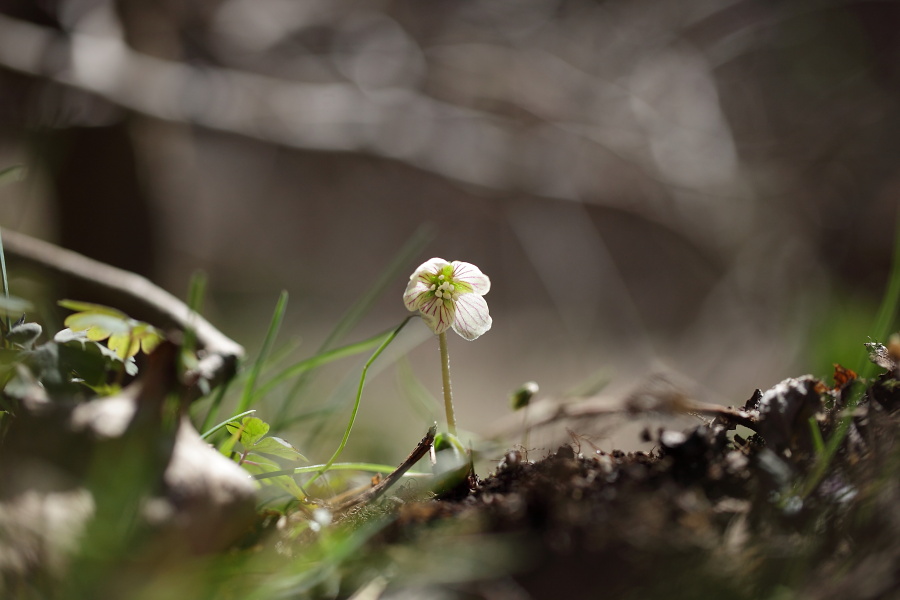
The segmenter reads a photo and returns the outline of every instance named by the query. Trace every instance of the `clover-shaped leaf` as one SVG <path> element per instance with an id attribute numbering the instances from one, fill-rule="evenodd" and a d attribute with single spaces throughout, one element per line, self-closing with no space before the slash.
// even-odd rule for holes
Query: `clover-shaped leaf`
<path id="1" fill-rule="evenodd" d="M 234 436 L 239 433 L 239 440 L 245 451 L 245 455 L 261 453 L 293 461 L 307 460 L 296 448 L 284 439 L 273 436 L 266 437 L 270 427 L 267 423 L 256 417 L 244 417 L 240 423 L 234 422 L 226 424 L 227 430 Z"/>
<path id="2" fill-rule="evenodd" d="M 240 430 L 240 436 L 239 441 L 246 449 L 250 449 L 262 438 L 266 435 L 269 430 L 269 425 L 257 417 L 244 417 L 240 424 L 234 423 L 228 423 L 226 427 L 229 433 L 233 435 Z"/>
<path id="3" fill-rule="evenodd" d="M 109 307 L 91 303 L 68 300 L 61 300 L 58 305 L 77 312 L 67 317 L 64 324 L 73 331 L 84 331 L 90 341 L 100 341 L 108 339 L 107 346 L 122 359 L 133 357 L 141 350 L 148 355 L 162 341 L 163 336 L 157 329 L 147 323 L 130 318 L 125 313 Z"/>
<path id="4" fill-rule="evenodd" d="M 234 443 L 239 440 L 243 450 L 236 461 L 251 474 L 259 475 L 281 471 L 283 468 L 276 459 L 282 459 L 292 461 L 304 461 L 308 460 L 293 445 L 281 438 L 267 435 L 270 428 L 267 423 L 257 417 L 244 417 L 239 423 L 235 421 L 225 425 L 232 437 L 219 449 L 229 455 Z M 273 484 L 299 499 L 303 499 L 306 495 L 290 475 L 285 474 L 262 479 L 263 485 Z"/>

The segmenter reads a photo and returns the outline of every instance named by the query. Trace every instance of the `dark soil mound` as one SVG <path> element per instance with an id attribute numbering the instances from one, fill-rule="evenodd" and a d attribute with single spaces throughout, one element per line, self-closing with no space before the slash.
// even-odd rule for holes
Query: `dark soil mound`
<path id="1" fill-rule="evenodd" d="M 721 415 L 687 432 L 659 431 L 652 438 L 658 443 L 653 453 L 582 453 L 568 445 L 540 461 L 528 462 L 520 452 L 510 452 L 495 473 L 482 481 L 470 481 L 442 499 L 405 502 L 396 510 L 396 518 L 372 546 L 380 569 L 403 572 L 381 597 L 524 598 L 900 598 L 900 488 L 895 476 L 900 468 L 900 451 L 895 442 L 900 416 L 900 383 L 895 369 L 881 376 L 866 389 L 853 374 L 839 368 L 835 388 L 809 377 L 789 379 L 764 394 L 758 392 L 732 419 Z M 735 433 L 738 420 L 756 431 L 746 439 Z"/>

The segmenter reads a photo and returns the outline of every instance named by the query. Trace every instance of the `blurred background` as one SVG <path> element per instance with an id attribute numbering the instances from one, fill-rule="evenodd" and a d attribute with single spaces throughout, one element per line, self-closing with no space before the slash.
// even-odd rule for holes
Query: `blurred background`
<path id="1" fill-rule="evenodd" d="M 309 356 L 412 238 L 429 237 L 345 341 L 356 341 L 395 326 L 407 313 L 400 300 L 409 272 L 431 256 L 473 262 L 491 277 L 492 330 L 476 342 L 450 339 L 460 425 L 482 435 L 510 413 L 507 394 L 528 379 L 541 384 L 540 399 L 562 400 L 576 391 L 622 396 L 656 373 L 667 373 L 686 393 L 703 400 L 741 406 L 754 390 L 809 371 L 826 378 L 834 361 L 856 366 L 888 276 L 900 195 L 900 2 L 635 0 L 0 0 L 0 166 L 26 165 L 27 177 L 0 189 L 0 223 L 149 277 L 182 298 L 193 273 L 202 269 L 210 278 L 204 312 L 219 328 L 254 352 L 260 347 L 280 289 L 291 293 L 280 344 L 297 343 L 293 357 Z M 440 397 L 438 348 L 423 325 L 415 321 L 396 346 L 410 352 L 400 382 L 392 368 L 370 382 L 348 458 L 374 446 L 388 461 L 401 459 L 423 434 L 435 405 L 409 398 L 409 372 L 434 396 Z M 296 399 L 298 412 L 330 404 L 345 412 L 362 361 L 350 361 L 322 374 Z M 302 420 L 291 438 L 313 459 L 332 451 L 315 449 Z M 608 450 L 613 442 L 604 437 L 593 441 Z"/>

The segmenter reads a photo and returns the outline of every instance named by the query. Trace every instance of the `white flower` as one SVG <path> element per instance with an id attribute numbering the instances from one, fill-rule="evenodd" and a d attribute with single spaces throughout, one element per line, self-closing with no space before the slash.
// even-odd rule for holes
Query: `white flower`
<path id="1" fill-rule="evenodd" d="M 418 267 L 411 277 L 403 297 L 404 303 L 410 311 L 420 311 L 425 321 L 437 335 L 451 328 L 466 340 L 474 340 L 489 330 L 492 323 L 487 304 L 482 296 L 490 291 L 490 279 L 481 272 L 479 268 L 469 263 L 458 261 L 449 262 L 439 258 L 432 258 Z"/>

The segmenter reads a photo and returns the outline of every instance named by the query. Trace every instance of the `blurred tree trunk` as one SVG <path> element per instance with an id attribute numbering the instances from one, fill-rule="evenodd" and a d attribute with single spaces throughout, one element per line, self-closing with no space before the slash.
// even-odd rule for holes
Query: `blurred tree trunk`
<path id="1" fill-rule="evenodd" d="M 0 120 L 9 138 L 25 138 L 29 149 L 28 166 L 32 172 L 44 171 L 52 190 L 51 199 L 55 214 L 55 227 L 60 245 L 91 257 L 151 278 L 155 275 L 155 239 L 151 208 L 146 186 L 142 185 L 129 128 L 130 114 L 100 98 L 41 79 L 0 69 Z M 61 29 L 54 12 L 62 3 L 40 4 L 27 0 L 0 0 L 0 11 L 13 17 L 45 26 Z M 79 296 L 78 288 L 60 290 L 67 295 Z M 69 56 L 58 56 L 57 60 L 69 60 Z"/>

